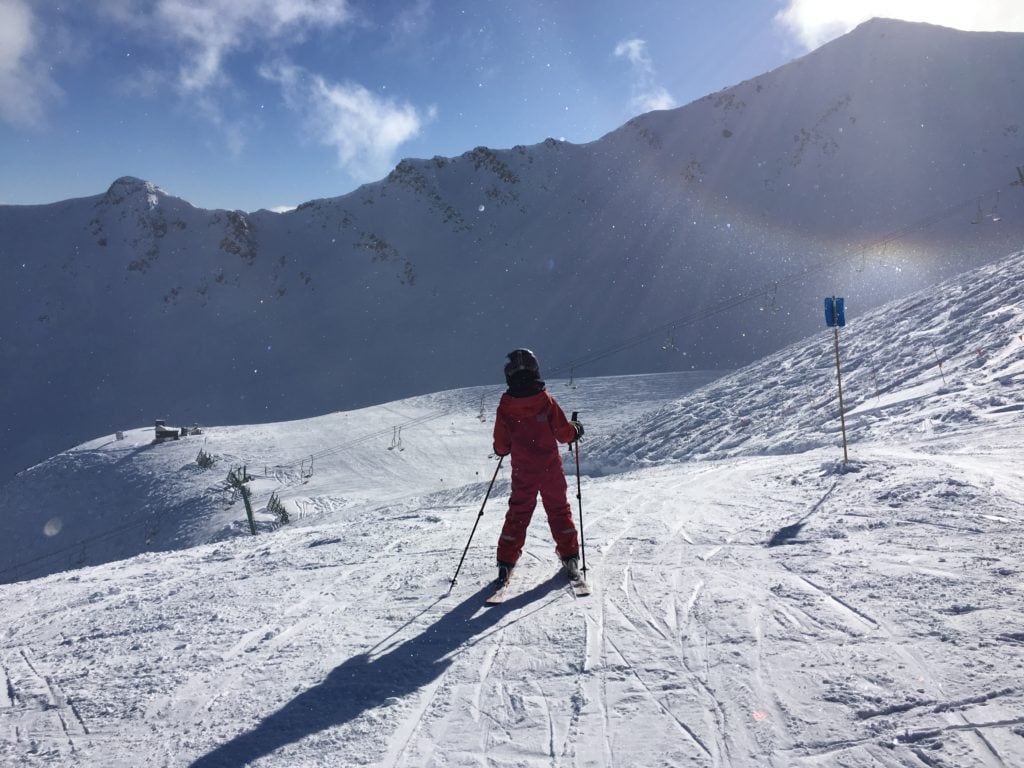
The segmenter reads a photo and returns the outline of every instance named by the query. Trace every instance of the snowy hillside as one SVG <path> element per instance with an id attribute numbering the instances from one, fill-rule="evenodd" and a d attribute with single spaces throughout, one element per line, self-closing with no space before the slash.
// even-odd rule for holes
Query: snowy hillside
<path id="1" fill-rule="evenodd" d="M 957 32 L 931 26 L 876 20 L 784 67 L 678 109 L 641 115 L 598 141 L 578 146 L 552 140 L 500 150 L 478 147 L 454 158 L 405 159 L 384 179 L 345 196 L 308 202 L 287 213 L 198 210 L 149 182 L 124 176 L 101 195 L 40 206 L 0 206 L 0 436 L 0 477 L 8 476 L 92 436 L 163 418 L 177 423 L 230 424 L 296 419 L 491 381 L 494 356 L 523 343 L 535 347 L 563 377 L 736 368 L 807 335 L 817 327 L 816 301 L 839 284 L 857 306 L 868 308 L 1019 247 L 1024 237 L 1024 196 L 1016 167 L 1024 165 L 1024 129 L 1019 112 L 1024 54 L 1022 35 Z"/>
<path id="2" fill-rule="evenodd" d="M 955 431 L 961 435 L 1017 422 L 1024 406 L 1024 307 L 1020 285 L 1024 285 L 1024 251 L 1013 256 L 939 284 L 894 303 L 860 314 L 860 307 L 847 305 L 848 327 L 839 332 L 847 440 L 852 444 L 893 438 L 924 451 L 933 438 Z M 593 467 L 639 467 L 662 463 L 754 455 L 787 454 L 841 444 L 833 330 L 826 329 L 823 310 L 819 334 L 770 356 L 601 439 L 590 451 Z"/>
<path id="3" fill-rule="evenodd" d="M 490 423 L 503 387 L 487 386 L 435 394 L 307 420 L 254 426 L 208 428 L 203 435 L 155 444 L 153 426 L 124 431 L 121 441 L 109 434 L 55 456 L 0 486 L 0 507 L 16 511 L 4 521 L 6 535 L 0 539 L 0 583 L 28 579 L 86 565 L 94 565 L 155 550 L 180 549 L 248 533 L 243 503 L 224 480 L 230 468 L 243 468 L 254 477 L 252 503 L 263 529 L 273 530 L 275 517 L 264 510 L 272 494 L 278 494 L 296 522 L 305 523 L 398 499 L 462 489 L 471 496 L 477 492 L 491 447 Z M 695 372 L 588 380 L 585 387 L 568 388 L 565 381 L 550 381 L 551 392 L 573 399 L 571 407 L 582 412 L 593 433 L 609 432 L 715 378 L 713 373 Z M 201 449 L 215 457 L 215 466 L 204 470 L 195 463 Z M 609 410 L 604 403 L 625 391 L 624 402 Z"/>
<path id="4" fill-rule="evenodd" d="M 487 454 L 494 389 L 459 390 L 293 424 L 218 429 L 203 436 L 220 463 L 276 461 L 281 447 L 295 461 L 254 482 L 259 499 L 275 489 L 300 519 L 274 531 L 264 515 L 259 536 L 240 533 L 241 503 L 221 507 L 209 528 L 225 532 L 224 540 L 0 586 L 5 627 L 0 646 L 0 762 L 28 766 L 715 766 L 792 768 L 802 766 L 1012 766 L 1024 763 L 1024 581 L 1024 471 L 1019 463 L 1024 411 L 1019 385 L 1024 359 L 1019 297 L 1024 255 L 1020 253 L 905 301 L 868 314 L 851 305 L 842 338 L 848 383 L 850 463 L 843 465 L 837 436 L 831 339 L 826 331 L 687 395 L 694 382 L 668 376 L 552 381 L 552 390 L 567 410 L 579 409 L 588 427 L 580 485 L 588 572 L 595 594 L 576 600 L 559 574 L 542 516 L 535 518 L 509 603 L 483 608 L 508 487 L 505 470 L 486 508 L 458 583 L 448 588 L 496 463 Z M 19 506 L 65 477 L 77 479 L 76 493 L 103 497 L 108 473 L 152 482 L 154 512 L 202 488 L 192 439 L 147 447 L 141 431 L 81 446 L 27 473 L 50 481 L 23 488 Z M 34 531 L 62 537 L 71 522 Z"/>

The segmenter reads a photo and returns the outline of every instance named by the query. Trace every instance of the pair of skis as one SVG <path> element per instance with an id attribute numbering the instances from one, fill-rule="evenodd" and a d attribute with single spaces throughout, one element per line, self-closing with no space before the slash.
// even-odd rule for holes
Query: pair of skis
<path id="1" fill-rule="evenodd" d="M 498 605 L 504 602 L 508 594 L 511 577 L 503 583 L 498 584 L 496 589 L 485 601 L 485 605 Z M 591 589 L 582 576 L 575 579 L 569 579 L 569 583 L 575 596 L 578 597 L 583 597 L 591 594 Z"/>

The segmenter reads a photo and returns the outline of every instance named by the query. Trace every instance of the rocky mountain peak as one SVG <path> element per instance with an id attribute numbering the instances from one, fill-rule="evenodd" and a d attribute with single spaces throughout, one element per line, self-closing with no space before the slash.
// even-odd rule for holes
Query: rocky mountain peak
<path id="1" fill-rule="evenodd" d="M 103 197 L 103 202 L 109 205 L 117 205 L 131 199 L 138 199 L 150 207 L 154 207 L 158 204 L 161 197 L 166 197 L 167 193 L 154 183 L 130 176 L 122 176 L 112 183 Z"/>

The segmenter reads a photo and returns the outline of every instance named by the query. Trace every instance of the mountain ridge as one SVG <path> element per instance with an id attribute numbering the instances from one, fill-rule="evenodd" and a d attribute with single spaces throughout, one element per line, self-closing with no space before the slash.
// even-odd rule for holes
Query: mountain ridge
<path id="1" fill-rule="evenodd" d="M 1024 125 L 1015 122 L 1011 99 L 993 103 L 990 91 L 1024 92 L 1017 75 L 1021 37 L 935 30 L 896 22 L 866 25 L 792 63 L 672 111 L 641 115 L 592 143 L 577 145 L 552 140 L 498 151 L 481 146 L 456 157 L 401 161 L 387 177 L 343 196 L 309 201 L 290 212 L 203 211 L 145 181 L 122 176 L 102 195 L 40 206 L 0 206 L 0 265 L 6 276 L 0 297 L 0 366 L 14 382 L 0 403 L 9 451 L 0 471 L 10 473 L 98 433 L 163 417 L 179 422 L 230 423 L 284 420 L 500 379 L 500 360 L 509 347 L 534 346 L 548 368 L 590 375 L 740 366 L 806 334 L 817 324 L 818 294 L 841 291 L 861 306 L 869 307 L 1019 247 L 1023 235 L 1021 194 L 1005 192 L 1024 158 Z M 891 94 L 892 76 L 859 85 L 850 75 L 895 48 L 909 58 L 987 62 L 936 95 L 935 85 L 906 80 Z M 822 60 L 843 80 L 821 80 Z"/>

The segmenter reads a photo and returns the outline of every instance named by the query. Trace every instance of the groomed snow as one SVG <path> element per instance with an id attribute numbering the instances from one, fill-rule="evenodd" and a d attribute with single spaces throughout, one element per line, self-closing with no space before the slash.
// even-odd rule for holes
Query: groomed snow
<path id="1" fill-rule="evenodd" d="M 497 387 L 454 391 L 296 423 L 215 429 L 180 441 L 151 445 L 152 428 L 92 441 L 25 472 L 1 490 L 23 510 L 10 579 L 68 567 L 69 552 L 99 563 L 129 549 L 142 554 L 1 586 L 0 763 L 29 766 L 842 766 L 987 767 L 1024 765 L 1024 479 L 1019 450 L 1024 434 L 1024 319 L 1020 303 L 1024 254 L 1020 254 L 864 316 L 851 306 L 841 340 L 849 463 L 842 460 L 831 331 L 707 384 L 687 374 L 548 382 L 566 411 L 579 410 L 588 430 L 582 445 L 582 511 L 591 597 L 575 599 L 559 573 L 541 514 L 535 519 L 510 600 L 497 609 L 482 607 L 509 485 L 502 468 L 456 586 L 447 590 L 496 463 L 486 454 Z M 241 503 L 222 488 L 226 469 L 244 463 L 250 472 L 261 533 L 249 536 Z M 278 528 L 264 509 L 274 491 L 295 519 Z M 194 463 L 200 445 L 219 459 L 204 473 Z M 131 491 L 127 506 L 113 496 L 121 484 Z M 575 493 L 575 461 L 566 456 L 571 490 Z"/>

